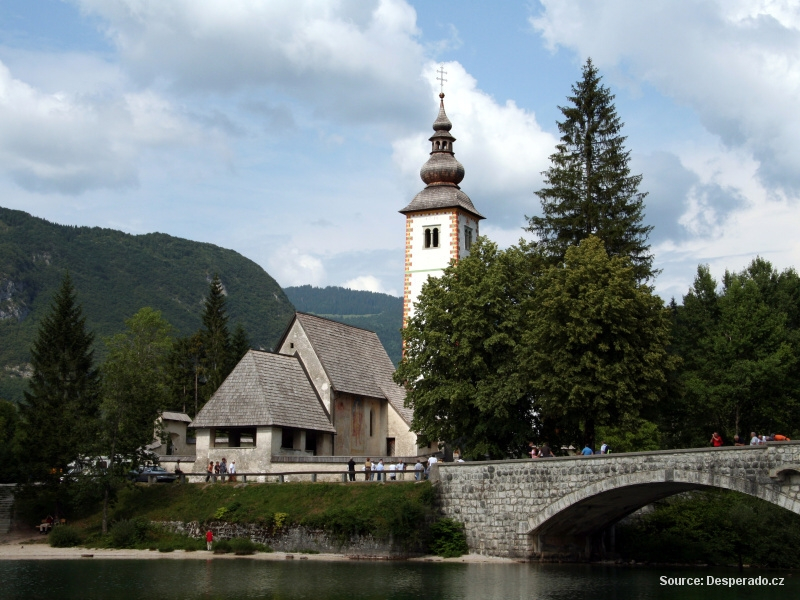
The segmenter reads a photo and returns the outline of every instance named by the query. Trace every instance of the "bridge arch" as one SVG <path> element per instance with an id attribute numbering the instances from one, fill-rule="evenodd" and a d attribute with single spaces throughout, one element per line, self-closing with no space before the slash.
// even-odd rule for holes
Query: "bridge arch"
<path id="1" fill-rule="evenodd" d="M 578 536 L 595 534 L 642 507 L 667 497 L 690 490 L 717 489 L 736 491 L 750 495 L 800 514 L 800 502 L 771 485 L 762 485 L 754 480 L 718 474 L 709 474 L 663 469 L 637 473 L 633 476 L 624 475 L 598 480 L 561 497 L 556 501 L 543 507 L 528 519 L 527 533 L 533 535 Z"/>

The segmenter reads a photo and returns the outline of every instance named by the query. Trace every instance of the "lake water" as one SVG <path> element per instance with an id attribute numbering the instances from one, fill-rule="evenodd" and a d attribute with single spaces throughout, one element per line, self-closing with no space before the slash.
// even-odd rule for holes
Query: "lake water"
<path id="1" fill-rule="evenodd" d="M 783 571 L 745 571 L 743 577 L 785 578 L 783 587 L 748 585 L 708 585 L 707 577 L 738 577 L 736 570 L 659 568 L 628 568 L 587 565 L 490 564 L 384 562 L 259 561 L 247 559 L 209 560 L 116 560 L 0 561 L 0 596 L 3 600 L 30 599 L 60 600 L 79 599 L 155 600 L 190 599 L 312 599 L 452 599 L 623 600 L 676 599 L 687 600 L 800 598 L 800 573 L 795 577 Z M 706 585 L 693 587 L 661 585 L 661 577 L 697 577 Z"/>

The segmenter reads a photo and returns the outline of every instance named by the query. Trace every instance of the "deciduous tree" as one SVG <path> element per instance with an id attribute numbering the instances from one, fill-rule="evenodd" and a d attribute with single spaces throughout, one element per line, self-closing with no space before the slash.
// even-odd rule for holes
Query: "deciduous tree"
<path id="1" fill-rule="evenodd" d="M 113 337 L 107 341 L 109 352 L 103 367 L 102 401 L 100 415 L 99 455 L 108 457 L 109 466 L 105 489 L 103 512 L 103 533 L 107 531 L 107 510 L 115 479 L 123 475 L 122 471 L 139 463 L 147 445 L 153 442 L 155 422 L 169 400 L 169 391 L 167 379 L 167 357 L 172 346 L 171 327 L 158 311 L 145 307 L 126 321 L 126 331 Z"/>
<path id="2" fill-rule="evenodd" d="M 580 430 L 583 443 L 595 445 L 595 427 L 602 425 L 619 425 L 638 417 L 642 406 L 659 401 L 662 395 L 667 372 L 676 360 L 667 353 L 670 331 L 669 316 L 661 301 L 648 286 L 638 282 L 634 268 L 627 257 L 609 256 L 601 239 L 591 236 L 567 249 L 564 263 L 547 269 L 537 280 L 532 295 L 525 304 L 524 319 L 527 329 L 523 337 L 521 364 L 525 370 L 536 398 L 536 409 L 542 419 L 559 424 L 563 430 Z"/>
<path id="3" fill-rule="evenodd" d="M 415 313 L 403 330 L 404 354 L 394 379 L 407 388 L 406 404 L 414 409 L 412 429 L 418 433 L 421 443 L 444 441 L 459 446 L 467 455 L 504 457 L 519 455 L 533 434 L 534 418 L 531 399 L 519 371 L 517 347 L 524 327 L 521 305 L 529 293 L 530 275 L 534 261 L 532 255 L 517 247 L 502 251 L 483 237 L 472 248 L 469 256 L 450 266 L 440 278 L 432 278 L 424 285 L 415 308 Z"/>

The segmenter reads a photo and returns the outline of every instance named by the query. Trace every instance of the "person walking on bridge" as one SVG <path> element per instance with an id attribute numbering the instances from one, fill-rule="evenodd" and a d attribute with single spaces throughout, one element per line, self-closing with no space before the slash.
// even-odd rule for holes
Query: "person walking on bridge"
<path id="1" fill-rule="evenodd" d="M 588 443 L 586 443 L 584 449 L 580 453 L 584 456 L 590 456 L 594 454 L 594 453 L 592 449 Z"/>
<path id="2" fill-rule="evenodd" d="M 719 432 L 714 432 L 712 435 L 710 442 L 711 446 L 715 447 L 719 447 L 723 446 L 724 443 L 722 437 L 717 433 Z"/>

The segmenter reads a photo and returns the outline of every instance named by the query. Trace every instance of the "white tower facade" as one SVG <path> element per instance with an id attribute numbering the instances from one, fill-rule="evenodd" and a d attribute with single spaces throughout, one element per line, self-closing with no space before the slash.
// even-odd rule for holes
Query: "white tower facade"
<path id="1" fill-rule="evenodd" d="M 454 138 L 450 133 L 452 125 L 445 112 L 443 101 L 444 94 L 440 93 L 440 106 L 438 115 L 433 125 L 434 133 L 430 139 L 432 146 L 430 157 L 421 169 L 420 175 L 426 187 L 414 197 L 411 203 L 399 212 L 406 216 L 406 236 L 404 302 L 404 324 L 413 316 L 415 304 L 425 282 L 430 277 L 440 277 L 447 266 L 467 255 L 479 232 L 479 221 L 485 218 L 475 209 L 471 200 L 458 186 L 465 176 L 464 166 L 455 159 L 453 148 Z"/>

